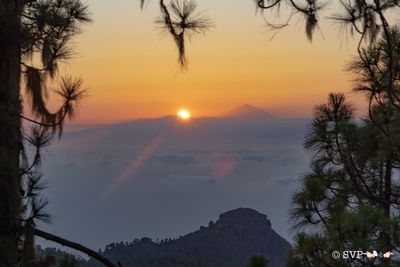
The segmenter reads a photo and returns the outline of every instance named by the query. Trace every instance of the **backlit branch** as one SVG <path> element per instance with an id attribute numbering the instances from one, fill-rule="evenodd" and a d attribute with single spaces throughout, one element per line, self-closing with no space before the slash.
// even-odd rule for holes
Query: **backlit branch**
<path id="1" fill-rule="evenodd" d="M 66 118 L 72 119 L 76 113 L 76 108 L 79 103 L 86 95 L 86 89 L 82 89 L 82 80 L 78 78 L 67 77 L 62 79 L 59 85 L 59 89 L 55 90 L 55 93 L 61 97 L 63 101 L 63 103 L 57 111 L 53 113 L 48 110 L 46 106 L 46 96 L 47 92 L 43 80 L 43 76 L 38 69 L 28 68 L 25 74 L 27 89 L 27 93 L 30 98 L 32 107 L 32 112 L 39 120 L 30 119 L 22 115 L 18 114 L 21 118 L 44 127 L 52 128 L 53 132 L 57 129 L 60 136 L 63 131 L 63 125 Z"/>
<path id="2" fill-rule="evenodd" d="M 300 3 L 294 0 L 290 0 L 286 1 L 282 0 L 256 0 L 256 5 L 258 9 L 265 10 L 278 10 L 280 8 L 281 4 L 286 3 L 286 5 L 292 9 L 292 15 L 297 13 L 303 15 L 305 20 L 305 29 L 307 38 L 311 41 L 313 37 L 313 34 L 318 25 L 318 14 L 326 5 L 324 1 L 312 0 L 302 1 L 305 3 Z M 287 26 L 290 20 L 289 16 L 288 22 L 284 24 L 276 24 L 275 29 L 283 29 L 282 25 Z M 266 24 L 270 27 L 273 23 Z"/>
<path id="3" fill-rule="evenodd" d="M 161 16 L 154 21 L 161 29 L 169 33 L 172 37 L 178 50 L 178 60 L 180 65 L 184 70 L 187 66 L 186 49 L 186 41 L 197 34 L 205 34 L 213 25 L 210 19 L 204 16 L 202 12 L 197 12 L 197 3 L 193 0 L 172 0 L 167 4 L 162 0 L 158 3 L 160 4 Z"/>
<path id="4" fill-rule="evenodd" d="M 105 266 L 110 267 L 122 267 L 121 263 L 116 264 L 112 262 L 108 259 L 100 254 L 78 243 L 74 242 L 68 240 L 49 233 L 43 231 L 38 229 L 34 229 L 34 234 L 39 237 L 52 241 L 59 244 L 76 250 L 86 254 L 87 255 L 97 260 Z"/>

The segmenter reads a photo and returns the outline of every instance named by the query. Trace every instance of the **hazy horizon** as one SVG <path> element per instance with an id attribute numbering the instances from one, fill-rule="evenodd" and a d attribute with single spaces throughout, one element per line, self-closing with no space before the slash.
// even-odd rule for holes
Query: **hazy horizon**
<path id="1" fill-rule="evenodd" d="M 183 107 L 173 110 L 169 113 L 161 114 L 157 116 L 141 116 L 129 118 L 118 120 L 105 121 L 97 122 L 92 122 L 84 123 L 74 120 L 69 122 L 66 126 L 66 130 L 72 127 L 89 126 L 98 126 L 105 125 L 103 126 L 109 125 L 125 123 L 134 121 L 139 120 L 154 119 L 158 119 L 168 117 L 176 117 L 179 110 L 184 109 L 190 111 L 191 119 L 214 118 L 219 118 L 227 115 L 225 114 L 239 108 L 245 106 L 249 106 L 260 109 L 265 111 L 277 119 L 312 119 L 312 111 L 306 116 L 302 116 L 297 114 L 289 115 L 284 116 L 279 113 L 272 112 L 267 108 L 259 106 L 252 105 L 251 103 L 245 103 L 238 106 L 234 106 L 230 109 L 213 114 L 198 114 L 194 113 L 189 109 Z"/>

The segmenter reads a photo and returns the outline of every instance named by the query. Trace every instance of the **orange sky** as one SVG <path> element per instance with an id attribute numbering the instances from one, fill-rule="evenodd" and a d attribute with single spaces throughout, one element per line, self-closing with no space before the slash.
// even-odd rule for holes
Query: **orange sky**
<path id="1" fill-rule="evenodd" d="M 76 41 L 76 57 L 61 69 L 66 73 L 81 76 L 85 82 L 85 86 L 90 88 L 89 97 L 82 104 L 77 122 L 82 123 L 100 123 L 127 120 L 135 118 L 161 116 L 175 113 L 178 108 L 185 107 L 191 110 L 194 116 L 216 115 L 245 103 L 249 103 L 268 110 L 278 117 L 294 117 L 309 116 L 314 105 L 324 100 L 329 92 L 334 91 L 350 92 L 351 85 L 350 76 L 343 71 L 345 63 L 355 51 L 352 44 L 347 44 L 346 39 L 338 33 L 338 27 L 324 22 L 321 26 L 323 37 L 318 31 L 312 44 L 307 41 L 304 34 L 303 24 L 294 25 L 283 31 L 270 42 L 271 35 L 263 26 L 263 18 L 255 13 L 254 5 L 251 0 L 226 0 L 222 1 L 198 0 L 199 10 L 205 10 L 216 26 L 206 37 L 195 37 L 188 46 L 189 70 L 183 74 L 179 70 L 176 58 L 176 51 L 170 38 L 162 36 L 155 28 L 153 21 L 159 11 L 157 1 L 150 1 L 144 11 L 140 11 L 138 1 L 130 0 L 98 0 L 88 2 L 93 15 L 94 23 L 84 28 L 84 32 Z M 362 101 L 363 96 L 357 96 L 355 100 Z"/>

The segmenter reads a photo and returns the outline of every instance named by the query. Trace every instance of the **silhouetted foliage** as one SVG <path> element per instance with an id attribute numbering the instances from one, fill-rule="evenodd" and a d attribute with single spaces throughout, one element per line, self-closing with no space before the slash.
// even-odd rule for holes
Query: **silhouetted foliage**
<path id="1" fill-rule="evenodd" d="M 253 255 L 250 259 L 248 264 L 244 267 L 268 267 L 268 261 L 264 256 L 260 255 Z"/>
<path id="2" fill-rule="evenodd" d="M 400 184 L 397 178 L 399 173 L 400 123 L 400 114 L 390 98 L 391 91 L 386 89 L 391 82 L 398 89 L 397 81 L 390 81 L 388 68 L 392 67 L 387 50 L 389 45 L 384 35 L 380 41 L 363 50 L 364 59 L 355 58 L 348 68 L 355 74 L 357 85 L 355 89 L 367 95 L 370 100 L 370 109 L 369 116 L 361 120 L 356 118 L 352 107 L 345 99 L 344 94 L 330 94 L 327 103 L 317 106 L 310 132 L 305 141 L 305 147 L 313 153 L 312 172 L 304 177 L 302 188 L 293 197 L 293 208 L 291 212 L 294 229 L 301 231 L 296 236 L 293 254 L 293 266 L 301 265 L 306 266 L 398 266 L 395 260 L 377 258 L 371 259 L 333 259 L 331 254 L 334 250 L 341 251 L 349 250 L 378 251 L 384 253 L 390 251 L 400 251 L 400 240 L 398 234 L 400 223 Z M 390 30 L 391 48 L 397 48 L 400 41 L 397 27 Z M 400 49 L 392 49 L 393 58 L 399 59 Z M 395 67 L 395 77 L 399 77 L 399 68 Z"/>
<path id="3" fill-rule="evenodd" d="M 78 0 L 48 0 L 44 1 L 24 0 L 13 1 L 9 0 L 2 0 L 0 4 L 0 21 L 2 25 L 0 32 L 0 149 L 0 265 L 10 267 L 32 264 L 35 260 L 34 241 L 33 235 L 37 221 L 49 222 L 50 217 L 46 212 L 47 200 L 41 196 L 41 191 L 45 188 L 39 169 L 41 162 L 41 150 L 48 146 L 55 133 L 62 134 L 63 126 L 66 118 L 70 119 L 75 115 L 77 103 L 85 96 L 85 91 L 82 87 L 82 80 L 75 78 L 60 78 L 60 86 L 53 91 L 63 100 L 60 108 L 54 112 L 50 111 L 46 106 L 49 95 L 48 84 L 59 78 L 58 71 L 60 63 L 67 60 L 72 56 L 71 41 L 80 31 L 81 25 L 91 21 L 86 5 Z M 31 113 L 34 117 L 30 118 L 22 113 L 22 96 L 26 96 L 25 102 L 31 109 Z M 25 86 L 25 94 L 22 93 L 22 86 Z M 25 125 L 22 121 L 29 121 Z M 28 126 L 32 126 L 30 131 Z"/>
<path id="4" fill-rule="evenodd" d="M 63 251 L 59 249 L 52 248 L 48 248 L 44 249 L 40 246 L 36 246 L 36 253 L 38 258 L 45 258 L 49 256 L 54 256 L 56 260 L 59 267 L 77 267 L 81 264 L 85 262 L 86 262 L 86 260 L 82 258 L 69 253 Z"/>
<path id="5" fill-rule="evenodd" d="M 157 18 L 155 22 L 159 28 L 171 35 L 175 42 L 178 52 L 178 58 L 180 66 L 184 69 L 187 67 L 186 49 L 185 45 L 188 39 L 192 38 L 195 34 L 205 34 L 213 25 L 210 19 L 204 16 L 202 12 L 196 12 L 197 6 L 196 1 L 192 0 L 171 0 L 168 5 L 163 2 L 165 1 L 160 1 L 161 16 Z M 142 5 L 145 1 L 141 1 Z"/>

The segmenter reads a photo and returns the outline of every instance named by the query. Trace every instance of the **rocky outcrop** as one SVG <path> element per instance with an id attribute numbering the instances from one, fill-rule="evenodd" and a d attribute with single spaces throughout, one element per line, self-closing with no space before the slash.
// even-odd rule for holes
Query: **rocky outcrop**
<path id="1" fill-rule="evenodd" d="M 158 243 L 146 238 L 129 243 L 120 243 L 108 245 L 103 253 L 112 260 L 119 260 L 126 267 L 221 267 L 243 267 L 250 257 L 255 254 L 260 254 L 265 256 L 269 261 L 271 267 L 284 267 L 286 263 L 287 255 L 290 249 L 290 244 L 273 230 L 267 216 L 251 209 L 241 208 L 221 214 L 215 223 L 211 222 L 207 227 L 202 227 L 197 231 L 174 240 L 166 240 Z M 100 266 L 95 263 L 93 259 L 81 266 L 89 267 Z"/>

